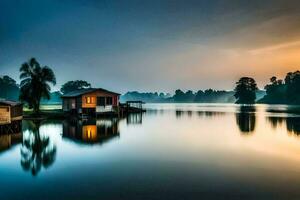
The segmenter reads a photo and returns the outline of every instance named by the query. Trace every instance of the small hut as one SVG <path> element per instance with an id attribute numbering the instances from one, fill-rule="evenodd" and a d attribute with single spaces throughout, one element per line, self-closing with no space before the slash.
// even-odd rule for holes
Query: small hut
<path id="1" fill-rule="evenodd" d="M 1 100 L 0 101 L 0 126 L 2 125 L 6 125 L 14 123 L 13 122 L 22 120 L 23 116 L 23 104 L 18 102 L 13 101 Z"/>
<path id="2" fill-rule="evenodd" d="M 63 111 L 66 112 L 79 114 L 84 115 L 92 115 L 104 113 L 114 113 L 114 114 L 118 113 L 119 102 L 119 98 L 120 94 L 113 92 L 100 88 L 89 88 L 87 89 L 77 90 L 63 95 L 62 97 L 63 103 Z"/>

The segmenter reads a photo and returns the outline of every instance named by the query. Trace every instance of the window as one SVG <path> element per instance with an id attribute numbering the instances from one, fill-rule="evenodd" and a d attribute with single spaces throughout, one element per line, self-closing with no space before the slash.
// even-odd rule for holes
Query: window
<path id="1" fill-rule="evenodd" d="M 72 99 L 71 102 L 71 108 L 74 109 L 76 108 L 76 104 L 75 99 Z"/>
<path id="2" fill-rule="evenodd" d="M 112 97 L 107 97 L 106 100 L 106 105 L 112 105 Z"/>
<path id="3" fill-rule="evenodd" d="M 97 106 L 105 106 L 105 98 L 103 97 L 97 97 Z"/>
<path id="4" fill-rule="evenodd" d="M 91 137 L 91 130 L 89 128 L 87 131 L 87 138 L 90 139 Z"/>
<path id="5" fill-rule="evenodd" d="M 91 104 L 92 102 L 92 98 L 90 97 L 86 97 L 86 102 L 87 104 Z"/>

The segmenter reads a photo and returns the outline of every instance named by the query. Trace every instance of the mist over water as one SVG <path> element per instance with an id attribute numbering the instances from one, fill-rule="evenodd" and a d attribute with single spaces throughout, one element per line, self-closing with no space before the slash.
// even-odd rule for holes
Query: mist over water
<path id="1" fill-rule="evenodd" d="M 300 198 L 298 187 L 300 183 L 300 118 L 297 107 L 285 106 L 269 106 L 265 105 L 243 106 L 227 104 L 146 104 L 147 113 L 139 115 L 132 115 L 122 119 L 103 119 L 83 121 L 70 120 L 60 121 L 44 121 L 39 124 L 29 121 L 23 121 L 23 133 L 21 139 L 16 139 L 14 135 L 1 136 L 0 172 L 2 189 L 0 199 L 65 199 L 125 199 L 193 199 L 205 198 L 218 199 L 257 199 Z M 11 141 L 10 145 L 5 145 L 8 137 Z M 18 192 L 14 192 L 18 183 Z"/>

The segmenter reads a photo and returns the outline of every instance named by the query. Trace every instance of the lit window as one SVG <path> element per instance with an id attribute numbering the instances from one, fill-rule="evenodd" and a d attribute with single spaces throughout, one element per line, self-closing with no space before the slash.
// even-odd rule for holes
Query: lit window
<path id="1" fill-rule="evenodd" d="M 91 97 L 86 97 L 86 103 L 89 104 L 91 103 Z"/>
<path id="2" fill-rule="evenodd" d="M 87 133 L 88 140 L 89 139 L 91 138 L 91 130 L 88 130 Z"/>

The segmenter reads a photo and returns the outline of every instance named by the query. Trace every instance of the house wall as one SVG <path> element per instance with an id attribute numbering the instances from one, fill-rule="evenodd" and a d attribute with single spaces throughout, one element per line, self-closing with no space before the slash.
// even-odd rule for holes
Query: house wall
<path id="1" fill-rule="evenodd" d="M 11 107 L 11 120 L 21 120 L 23 117 L 23 105 L 18 105 Z"/>
<path id="2" fill-rule="evenodd" d="M 112 106 L 117 106 L 119 101 L 118 96 L 114 94 L 109 93 L 100 91 L 96 91 L 88 94 L 82 95 L 82 108 L 96 108 L 97 104 L 97 97 L 112 97 Z M 87 103 L 87 98 L 90 98 L 90 103 Z"/>
<path id="3" fill-rule="evenodd" d="M 10 108 L 9 106 L 0 106 L 0 125 L 7 124 L 11 123 L 11 119 Z"/>
<path id="4" fill-rule="evenodd" d="M 68 111 L 78 108 L 77 101 L 76 103 L 76 98 L 64 98 L 63 101 L 63 111 Z"/>
<path id="5" fill-rule="evenodd" d="M 82 98 L 80 97 L 78 97 L 74 100 L 76 100 L 75 105 L 76 103 L 76 107 L 77 113 L 82 113 Z"/>

